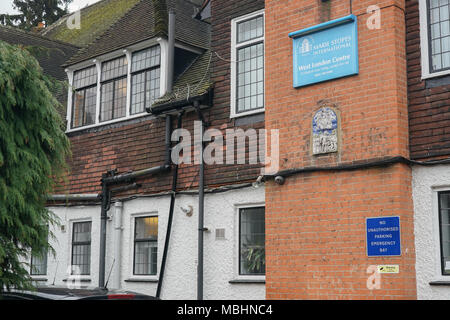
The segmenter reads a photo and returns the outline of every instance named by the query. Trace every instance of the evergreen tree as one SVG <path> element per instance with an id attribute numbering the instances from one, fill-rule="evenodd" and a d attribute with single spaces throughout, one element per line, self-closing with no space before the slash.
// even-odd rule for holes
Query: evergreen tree
<path id="1" fill-rule="evenodd" d="M 28 263 L 31 250 L 38 255 L 48 251 L 54 253 L 47 240 L 53 236 L 47 227 L 57 222 L 55 216 L 45 208 L 47 196 L 55 185 L 55 181 L 59 181 L 66 169 L 65 159 L 69 154 L 69 142 L 64 132 L 62 120 L 56 110 L 58 103 L 49 90 L 49 80 L 44 76 L 38 63 L 27 50 L 0 41 L 0 291 L 12 288 L 31 288 Z"/>
<path id="2" fill-rule="evenodd" d="M 68 13 L 68 5 L 74 0 L 13 0 L 13 5 L 14 9 L 20 12 L 19 14 L 11 15 L 6 14 L 0 15 L 0 23 L 7 25 L 16 26 L 25 30 L 30 30 L 34 27 L 37 27 L 40 22 L 44 22 L 47 26 L 57 21 L 59 18 Z"/>

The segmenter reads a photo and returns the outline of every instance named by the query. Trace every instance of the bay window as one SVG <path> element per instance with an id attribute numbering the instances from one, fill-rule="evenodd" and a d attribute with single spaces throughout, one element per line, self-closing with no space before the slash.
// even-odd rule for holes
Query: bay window
<path id="1" fill-rule="evenodd" d="M 114 122 L 146 114 L 146 108 L 151 106 L 153 102 L 161 96 L 161 48 L 159 44 L 145 49 L 137 49 L 133 52 L 129 51 L 124 55 L 105 61 L 96 60 L 96 64 L 73 72 L 71 102 L 71 107 L 68 118 L 69 124 L 69 130 L 95 126 L 100 124 Z"/>

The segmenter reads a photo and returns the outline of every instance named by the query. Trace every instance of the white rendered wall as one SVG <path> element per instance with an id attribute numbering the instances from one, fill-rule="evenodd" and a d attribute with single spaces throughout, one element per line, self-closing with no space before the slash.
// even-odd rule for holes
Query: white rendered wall
<path id="1" fill-rule="evenodd" d="M 238 245 L 238 207 L 247 205 L 264 206 L 264 187 L 256 189 L 248 188 L 225 192 L 205 195 L 205 226 L 211 230 L 204 233 L 204 299 L 232 300 L 265 299 L 265 283 L 230 283 L 231 280 L 244 280 L 237 273 Z M 197 256 L 198 226 L 198 195 L 178 195 L 176 199 L 170 244 L 161 297 L 163 299 L 177 299 L 195 300 L 197 296 Z M 123 225 L 122 238 L 121 280 L 122 288 L 155 296 L 158 276 L 133 276 L 133 240 L 134 218 L 138 216 L 157 215 L 159 219 L 158 234 L 158 273 L 159 273 L 164 245 L 171 196 L 159 196 L 135 199 L 123 202 Z M 57 262 L 59 260 L 55 286 L 68 285 L 61 280 L 68 278 L 66 271 L 70 263 L 71 235 L 71 222 L 86 219 L 92 222 L 91 271 L 90 282 L 81 283 L 92 287 L 98 286 L 98 282 L 100 227 L 100 206 L 87 207 L 54 207 L 48 208 L 59 216 L 67 231 L 55 230 L 57 241 L 52 243 L 57 253 L 56 259 L 49 255 L 47 280 L 39 283 L 49 285 L 53 283 Z M 107 222 L 107 251 L 106 278 L 108 278 L 114 258 L 113 238 L 114 224 L 112 219 Z M 215 240 L 215 228 L 225 228 L 225 240 Z M 181 209 L 193 206 L 193 216 L 187 216 Z M 112 205 L 108 215 L 113 216 L 116 208 Z M 117 260 L 112 270 L 111 279 L 118 265 Z"/>
<path id="2" fill-rule="evenodd" d="M 450 299 L 450 285 L 440 286 L 430 285 L 430 282 L 439 281 L 450 281 L 450 276 L 442 276 L 441 271 L 440 256 L 439 233 L 439 218 L 437 204 L 437 191 L 450 190 L 450 166 L 445 165 L 427 167 L 421 166 L 414 166 L 412 171 L 413 175 L 413 192 L 415 236 L 416 260 L 417 288 L 417 293 L 418 299 Z"/>

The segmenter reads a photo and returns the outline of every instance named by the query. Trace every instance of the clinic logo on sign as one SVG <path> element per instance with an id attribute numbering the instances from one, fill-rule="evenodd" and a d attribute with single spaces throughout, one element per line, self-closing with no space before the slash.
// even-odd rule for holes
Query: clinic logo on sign
<path id="1" fill-rule="evenodd" d="M 302 41 L 300 51 L 302 55 L 306 55 L 310 53 L 311 52 L 313 47 L 312 45 L 312 41 L 310 39 L 306 38 Z"/>

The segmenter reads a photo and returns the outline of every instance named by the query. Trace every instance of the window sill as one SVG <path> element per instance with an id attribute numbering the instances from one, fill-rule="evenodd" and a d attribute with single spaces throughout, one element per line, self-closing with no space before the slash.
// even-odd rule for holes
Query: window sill
<path id="1" fill-rule="evenodd" d="M 444 70 L 446 71 L 441 71 L 432 73 L 424 74 L 422 75 L 421 79 L 424 80 L 430 79 L 447 75 L 450 75 L 450 70 Z"/>
<path id="2" fill-rule="evenodd" d="M 261 278 L 257 279 L 233 279 L 228 282 L 231 284 L 265 284 L 266 282 L 266 280 Z"/>
<path id="3" fill-rule="evenodd" d="M 450 281 L 433 281 L 429 282 L 429 285 L 432 286 L 450 286 Z"/>
<path id="4" fill-rule="evenodd" d="M 159 281 L 159 279 L 155 278 L 129 278 L 124 280 L 125 282 L 136 283 L 158 283 Z"/>
<path id="5" fill-rule="evenodd" d="M 265 108 L 261 108 L 263 109 L 258 109 L 251 111 L 240 113 L 232 113 L 230 116 L 231 119 L 244 117 L 252 115 L 260 114 L 261 113 L 265 113 Z"/>
<path id="6" fill-rule="evenodd" d="M 45 277 L 39 276 L 31 276 L 31 280 L 33 281 L 40 282 L 46 282 L 49 280 Z"/>
<path id="7" fill-rule="evenodd" d="M 138 114 L 127 117 L 120 118 L 108 121 L 102 122 L 97 123 L 92 125 L 88 125 L 71 129 L 66 129 L 66 134 L 71 134 L 80 133 L 86 131 L 90 132 L 91 131 L 101 131 L 102 129 L 109 128 L 115 125 L 120 125 L 127 124 L 128 121 L 132 122 L 133 120 L 137 120 L 143 118 L 148 118 L 152 119 L 156 117 L 146 112 Z"/>
<path id="8" fill-rule="evenodd" d="M 91 279 L 89 278 L 83 278 L 79 279 L 75 277 L 71 279 L 68 279 L 68 278 L 61 280 L 64 282 L 68 282 L 68 281 L 72 282 L 76 282 L 80 281 L 78 282 L 90 283 L 91 281 Z"/>

